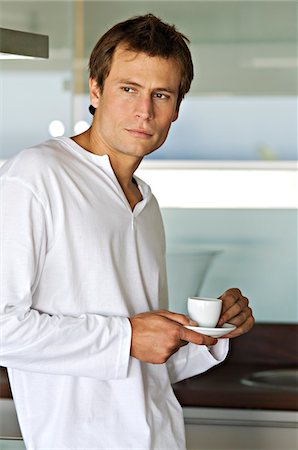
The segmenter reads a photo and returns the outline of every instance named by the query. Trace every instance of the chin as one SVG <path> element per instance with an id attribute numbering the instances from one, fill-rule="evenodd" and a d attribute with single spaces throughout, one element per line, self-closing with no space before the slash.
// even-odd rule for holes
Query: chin
<path id="1" fill-rule="evenodd" d="M 154 148 L 147 151 L 145 155 L 144 153 L 144 156 L 148 155 L 154 152 L 160 148 L 163 144 L 165 142 L 160 143 L 160 144 L 155 146 Z"/>
<path id="2" fill-rule="evenodd" d="M 143 158 L 157 150 L 164 143 L 165 139 L 160 142 L 161 143 L 154 142 L 156 143 L 151 143 L 151 145 L 138 145 L 130 143 L 130 145 L 125 146 L 124 147 L 122 143 L 122 148 L 118 147 L 118 151 L 123 154 L 137 158 Z"/>
<path id="3" fill-rule="evenodd" d="M 129 150 L 125 149 L 122 151 L 120 152 L 128 156 L 131 156 L 137 158 L 144 158 L 145 156 L 150 154 L 156 150 L 156 148 L 152 149 L 133 149 Z"/>

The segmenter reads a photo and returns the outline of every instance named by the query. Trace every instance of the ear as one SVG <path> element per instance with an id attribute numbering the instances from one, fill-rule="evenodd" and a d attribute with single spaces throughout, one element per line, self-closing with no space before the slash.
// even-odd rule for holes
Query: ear
<path id="1" fill-rule="evenodd" d="M 176 121 L 178 119 L 179 113 L 179 109 L 180 105 L 178 106 L 177 106 L 176 110 L 173 116 L 172 122 Z"/>
<path id="2" fill-rule="evenodd" d="M 89 78 L 89 85 L 90 101 L 91 105 L 95 108 L 97 108 L 99 104 L 100 96 L 100 90 L 95 79 L 91 78 Z"/>

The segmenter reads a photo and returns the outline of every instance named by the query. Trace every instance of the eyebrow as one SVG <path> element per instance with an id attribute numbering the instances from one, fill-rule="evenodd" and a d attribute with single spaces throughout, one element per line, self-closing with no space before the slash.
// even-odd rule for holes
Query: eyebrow
<path id="1" fill-rule="evenodd" d="M 143 86 L 138 83 L 128 79 L 122 79 L 118 81 L 118 84 L 128 84 L 133 86 L 140 87 L 142 88 Z M 172 94 L 176 94 L 177 92 L 177 91 L 172 89 L 168 87 L 157 87 L 159 88 L 155 88 L 154 91 L 160 91 L 167 92 Z"/>

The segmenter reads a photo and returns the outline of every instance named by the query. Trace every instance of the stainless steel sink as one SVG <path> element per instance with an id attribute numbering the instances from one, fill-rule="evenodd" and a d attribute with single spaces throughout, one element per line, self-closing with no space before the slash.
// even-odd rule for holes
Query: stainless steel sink
<path id="1" fill-rule="evenodd" d="M 290 369 L 277 369 L 262 371 L 255 372 L 241 379 L 241 383 L 249 386 L 253 386 L 266 388 L 273 388 L 279 390 L 298 391 L 298 368 L 292 368 Z"/>

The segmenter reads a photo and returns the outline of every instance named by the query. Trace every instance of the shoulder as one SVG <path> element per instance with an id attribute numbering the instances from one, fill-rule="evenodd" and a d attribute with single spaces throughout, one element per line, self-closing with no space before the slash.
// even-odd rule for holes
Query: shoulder
<path id="1" fill-rule="evenodd" d="M 64 145 L 62 140 L 54 139 L 50 139 L 40 144 L 23 150 L 4 164 L 0 170 L 0 176 L 3 178 L 8 177 L 25 178 L 29 178 L 34 175 L 35 176 L 39 173 L 53 168 L 61 162 L 65 157 L 63 149 Z"/>
<path id="2" fill-rule="evenodd" d="M 53 189 L 53 185 L 56 185 L 58 180 L 63 172 L 63 167 L 67 166 L 69 159 L 73 158 L 72 153 L 68 151 L 64 140 L 54 138 L 32 147 L 24 150 L 19 153 L 14 157 L 8 160 L 0 169 L 0 179 L 2 185 L 6 184 L 17 186 L 23 191 L 30 192 L 44 204 L 48 204 L 48 199 Z"/>
<path id="3" fill-rule="evenodd" d="M 43 186 L 48 186 L 53 182 L 64 177 L 67 172 L 69 167 L 76 167 L 81 160 L 68 142 L 69 138 L 54 138 L 32 147 L 26 149 L 20 152 L 14 157 L 7 161 L 0 169 L 0 179 L 4 180 L 7 179 L 18 181 L 31 186 L 39 186 L 40 189 Z"/>

